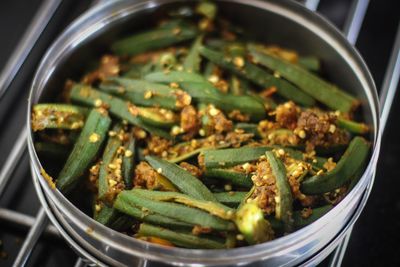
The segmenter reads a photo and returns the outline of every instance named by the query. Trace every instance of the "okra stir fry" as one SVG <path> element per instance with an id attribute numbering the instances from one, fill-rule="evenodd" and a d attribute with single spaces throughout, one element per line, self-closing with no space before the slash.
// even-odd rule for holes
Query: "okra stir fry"
<path id="1" fill-rule="evenodd" d="M 349 192 L 362 174 L 370 152 L 370 144 L 366 139 L 369 127 L 354 116 L 360 104 L 359 100 L 344 90 L 320 77 L 321 65 L 318 58 L 271 44 L 266 44 L 247 38 L 244 30 L 217 15 L 217 6 L 211 2 L 201 2 L 193 7 L 185 7 L 171 13 L 152 27 L 117 40 L 110 45 L 108 52 L 100 58 L 97 67 L 83 74 L 80 81 L 66 81 L 65 89 L 60 90 L 58 103 L 41 103 L 34 105 L 32 112 L 32 128 L 35 133 L 35 148 L 41 159 L 47 157 L 62 164 L 59 169 L 43 164 L 42 174 L 52 186 L 70 198 L 90 195 L 93 218 L 100 223 L 138 239 L 166 246 L 202 249 L 232 248 L 262 243 L 290 233 L 313 222 L 325 214 Z"/>

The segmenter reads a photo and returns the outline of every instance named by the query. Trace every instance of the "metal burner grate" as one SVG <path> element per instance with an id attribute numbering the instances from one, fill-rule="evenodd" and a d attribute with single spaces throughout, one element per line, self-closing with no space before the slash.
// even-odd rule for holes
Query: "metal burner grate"
<path id="1" fill-rule="evenodd" d="M 57 10 L 62 4 L 63 0 L 44 0 L 22 38 L 0 73 L 0 103 L 4 103 L 17 76 L 21 71 L 41 37 L 45 35 L 46 27 L 54 17 Z M 14 260 L 13 266 L 25 266 L 34 251 L 39 239 L 43 235 L 47 235 L 53 238 L 59 238 L 60 236 L 56 228 L 50 224 L 43 208 L 39 209 L 35 217 L 27 214 L 15 211 L 11 208 L 12 204 L 8 203 L 7 207 L 0 208 L 0 223 L 12 224 L 22 229 L 27 233 L 18 254 Z M 381 131 L 384 131 L 398 85 L 400 72 L 400 25 L 396 35 L 389 62 L 380 92 L 381 114 Z M 27 174 L 28 166 L 27 161 L 23 159 L 26 154 L 26 131 L 23 120 L 19 126 L 20 133 L 1 167 L 0 174 L 0 199 L 9 191 L 16 190 L 12 181 L 15 171 L 23 169 Z M 369 4 L 369 0 L 351 0 L 347 17 L 343 22 L 343 32 L 351 44 L 356 43 Z M 340 266 L 342 262 L 351 233 L 350 230 L 343 240 L 335 250 L 330 259 L 329 266 Z M 302 1 L 305 6 L 311 10 L 318 11 L 319 5 L 321 4 L 319 0 Z M 84 262 L 79 256 L 74 266 L 85 266 Z M 0 116 L 0 123 L 3 124 L 3 129 L 8 129 L 1 119 L 5 116 Z M 31 179 L 25 177 L 23 183 L 31 183 Z M 103 2 L 101 1 L 95 1 L 93 3 Z M 80 12 L 85 8 L 81 8 Z"/>

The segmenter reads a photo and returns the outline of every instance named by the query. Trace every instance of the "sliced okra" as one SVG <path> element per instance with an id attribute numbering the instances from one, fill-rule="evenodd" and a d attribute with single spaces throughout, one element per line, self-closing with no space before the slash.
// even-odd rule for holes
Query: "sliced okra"
<path id="1" fill-rule="evenodd" d="M 284 223 L 284 228 L 285 232 L 290 233 L 293 229 L 293 220 L 292 216 L 293 210 L 293 199 L 290 186 L 287 177 L 286 173 L 286 169 L 284 165 L 280 159 L 276 157 L 272 151 L 268 151 L 265 153 L 268 162 L 272 170 L 273 176 L 275 177 L 276 193 L 275 200 L 276 204 L 275 209 L 275 217 L 280 220 Z"/>
<path id="2" fill-rule="evenodd" d="M 338 110 L 345 113 L 351 112 L 353 110 L 360 104 L 358 100 L 349 94 L 340 89 L 334 85 L 327 82 L 315 75 L 300 67 L 268 54 L 260 52 L 256 45 L 249 45 L 248 48 L 255 61 L 276 72 L 284 78 L 298 86 L 303 91 L 327 106 L 334 110 Z"/>
<path id="3" fill-rule="evenodd" d="M 84 125 L 86 116 L 89 110 L 85 108 L 67 104 L 58 104 L 52 103 L 50 104 L 37 104 L 33 106 L 32 115 L 32 119 L 31 123 L 33 131 L 38 131 L 46 129 L 65 129 L 70 130 L 81 129 Z"/>
<path id="4" fill-rule="evenodd" d="M 192 25 L 180 23 L 173 27 L 171 26 L 165 27 L 160 27 L 157 29 L 144 32 L 128 37 L 119 40 L 113 43 L 111 47 L 112 51 L 120 55 L 135 55 L 144 52 L 148 51 L 162 48 L 188 40 L 192 39 L 196 37 L 197 33 L 196 27 Z"/>
<path id="5" fill-rule="evenodd" d="M 216 201 L 215 197 L 213 195 L 207 187 L 197 178 L 193 176 L 188 172 L 177 165 L 156 157 L 150 156 L 146 156 L 146 159 L 151 166 L 158 172 L 163 175 L 173 183 L 180 191 L 189 195 L 190 196 L 203 200 Z"/>
<path id="6" fill-rule="evenodd" d="M 301 187 L 301 191 L 305 194 L 310 194 L 310 195 L 326 193 L 336 189 L 344 185 L 363 167 L 364 163 L 367 159 L 369 152 L 370 144 L 363 138 L 358 136 L 353 138 L 345 152 L 342 156 L 334 169 L 325 173 L 318 174 L 303 181 Z"/>
<path id="7" fill-rule="evenodd" d="M 76 143 L 57 179 L 56 184 L 58 189 L 64 193 L 67 193 L 72 190 L 83 176 L 97 156 L 107 135 L 111 122 L 111 120 L 106 112 L 93 109 L 89 114 L 84 126 Z"/>
<path id="8" fill-rule="evenodd" d="M 246 61 L 243 57 L 227 57 L 222 53 L 203 47 L 200 50 L 201 55 L 218 65 L 219 65 L 240 76 L 247 79 L 260 86 L 264 88 L 275 86 L 278 94 L 297 103 L 301 105 L 307 106 L 311 106 L 315 104 L 315 102 L 313 98 L 299 90 L 294 86 L 282 79 L 278 78 L 255 65 L 251 63 Z"/>
<path id="9" fill-rule="evenodd" d="M 78 84 L 72 88 L 70 96 L 73 101 L 86 105 L 91 106 L 106 106 L 109 110 L 111 114 L 120 119 L 144 129 L 150 133 L 168 139 L 172 139 L 172 136 L 167 132 L 163 130 L 153 126 L 147 124 L 140 118 L 138 108 L 129 102 L 124 101 L 118 98 L 108 94 L 101 92 L 90 87 Z"/>

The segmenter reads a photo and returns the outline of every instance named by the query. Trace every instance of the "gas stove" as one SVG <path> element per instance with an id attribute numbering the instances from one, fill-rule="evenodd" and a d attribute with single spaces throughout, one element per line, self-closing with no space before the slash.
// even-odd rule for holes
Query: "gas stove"
<path id="1" fill-rule="evenodd" d="M 31 82 L 39 61 L 51 43 L 71 21 L 93 5 L 102 1 L 30 0 L 2 0 L 0 4 L 0 35 L 2 39 L 0 47 L 0 148 L 0 266 L 85 266 L 85 264 L 59 235 L 57 229 L 50 224 L 39 224 L 47 220 L 40 206 L 32 181 L 25 141 L 25 126 L 27 98 Z M 399 162 L 400 142 L 396 141 L 400 133 L 400 128 L 396 122 L 396 113 L 400 111 L 400 98 L 395 94 L 400 72 L 400 31 L 399 24 L 400 16 L 395 0 L 335 0 L 309 0 L 301 2 L 309 8 L 323 15 L 342 31 L 351 43 L 355 44 L 371 71 L 381 95 L 386 99 L 382 115 L 383 122 L 387 122 L 374 186 L 366 207 L 354 227 L 352 232 L 320 266 L 400 266 L 400 255 L 396 254 L 400 237 L 400 220 L 400 201 L 397 196 L 398 192 L 400 169 L 396 168 Z"/>

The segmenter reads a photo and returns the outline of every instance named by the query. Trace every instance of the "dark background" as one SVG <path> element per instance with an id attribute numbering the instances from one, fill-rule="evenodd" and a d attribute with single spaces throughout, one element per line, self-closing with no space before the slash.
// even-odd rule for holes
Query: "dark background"
<path id="1" fill-rule="evenodd" d="M 400 144 L 400 129 L 397 117 L 400 111 L 400 100 L 397 93 L 383 139 L 376 179 L 373 190 L 366 207 L 354 228 L 342 266 L 400 266 L 400 170 L 399 166 Z M 39 40 L 21 71 L 4 98 L 0 102 L 0 166 L 2 166 L 12 147 L 13 143 L 25 122 L 25 110 L 27 95 L 34 71 L 41 57 L 52 41 L 70 21 L 90 5 L 88 0 L 64 1 Z M 400 10 L 397 0 L 371 0 L 356 46 L 366 62 L 375 80 L 378 90 L 381 86 L 391 51 L 400 17 Z M 0 70 L 15 47 L 42 0 L 0 0 Z M 39 206 L 32 184 L 28 167 L 27 155 L 24 155 L 5 195 L 0 198 L 0 207 L 16 210 L 34 216 Z M 63 241 L 43 236 L 27 266 L 73 266 L 76 260 L 76 256 Z M 11 266 L 27 232 L 14 225 L 10 225 L 0 222 L 0 239 L 4 244 L 3 249 L 8 255 L 7 259 L 0 259 L 0 266 Z M 342 28 L 351 2 L 350 0 L 322 0 L 317 11 L 329 18 L 337 27 Z"/>

